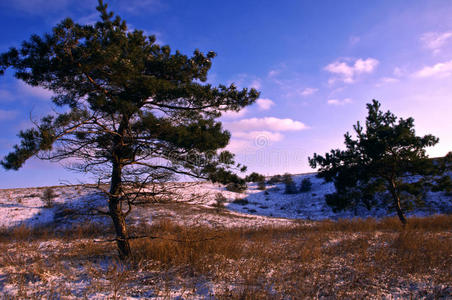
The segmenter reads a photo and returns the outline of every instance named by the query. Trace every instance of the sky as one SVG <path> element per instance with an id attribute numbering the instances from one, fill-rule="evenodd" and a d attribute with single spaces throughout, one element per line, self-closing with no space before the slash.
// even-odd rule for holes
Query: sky
<path id="1" fill-rule="evenodd" d="M 381 102 L 383 111 L 389 110 L 399 117 L 414 117 L 417 135 L 434 134 L 441 141 L 426 152 L 432 157 L 444 155 L 452 149 L 452 1 L 299 1 L 291 0 L 281 1 L 253 0 L 249 1 L 159 0 L 109 0 L 109 8 L 126 20 L 130 29 L 139 29 L 157 37 L 157 42 L 189 55 L 196 49 L 217 52 L 207 80 L 214 85 L 235 83 L 240 88 L 254 87 L 262 93 L 255 104 L 237 113 L 228 113 L 222 117 L 223 126 L 233 134 L 228 149 L 235 153 L 238 161 L 248 166 L 248 170 L 268 175 L 288 172 L 295 173 L 312 172 L 307 159 L 315 153 L 323 154 L 331 149 L 343 147 L 344 133 L 353 130 L 353 124 L 366 118 L 366 104 L 375 99 Z M 91 24 L 97 21 L 96 0 L 0 0 L 0 52 L 4 52 L 35 34 L 41 35 L 68 16 L 78 23 Z M 11 71 L 0 77 L 0 158 L 7 154 L 19 140 L 16 133 L 31 126 L 33 121 L 52 109 L 49 90 L 30 87 L 15 79 Z M 40 186 L 67 183 L 89 182 L 91 178 L 84 174 L 71 173 L 59 164 L 30 159 L 19 171 L 0 170 L 0 188 Z"/>

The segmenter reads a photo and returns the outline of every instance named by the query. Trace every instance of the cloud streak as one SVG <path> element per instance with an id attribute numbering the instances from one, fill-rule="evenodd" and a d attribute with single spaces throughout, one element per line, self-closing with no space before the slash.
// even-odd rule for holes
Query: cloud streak
<path id="1" fill-rule="evenodd" d="M 317 92 L 319 90 L 316 88 L 306 88 L 302 90 L 300 94 L 303 96 L 308 96 L 313 94 Z"/>
<path id="2" fill-rule="evenodd" d="M 362 58 L 350 62 L 338 60 L 331 63 L 324 67 L 324 70 L 337 76 L 330 78 L 329 83 L 331 84 L 339 80 L 349 84 L 354 83 L 356 79 L 359 75 L 373 72 L 379 64 L 378 60 L 373 58 L 361 59 Z"/>
<path id="3" fill-rule="evenodd" d="M 256 100 L 256 104 L 258 105 L 260 111 L 261 110 L 268 110 L 273 106 L 276 104 L 270 99 L 261 98 Z"/>
<path id="4" fill-rule="evenodd" d="M 327 100 L 327 104 L 330 105 L 337 106 L 341 106 L 352 103 L 352 99 L 348 98 L 344 98 L 343 100 L 335 99 L 331 99 Z"/>
<path id="5" fill-rule="evenodd" d="M 249 131 L 260 130 L 283 131 L 296 131 L 308 129 L 308 128 L 304 123 L 287 118 L 283 119 L 272 117 L 266 117 L 264 118 L 256 118 L 242 119 L 242 120 L 225 124 L 225 127 L 231 130 L 242 131 L 246 130 Z"/>
<path id="6" fill-rule="evenodd" d="M 420 39 L 423 44 L 425 48 L 432 50 L 434 54 L 436 54 L 440 52 L 442 47 L 448 42 L 452 40 L 452 31 L 448 31 L 450 32 L 444 32 L 440 33 L 436 32 L 432 32 L 424 33 L 421 37 Z"/>
<path id="7" fill-rule="evenodd" d="M 437 77 L 444 78 L 452 75 L 452 60 L 444 62 L 438 63 L 432 66 L 427 66 L 414 73 L 414 77 L 420 78 Z"/>
<path id="8" fill-rule="evenodd" d="M 244 108 L 239 111 L 227 111 L 222 113 L 222 117 L 228 119 L 235 119 L 240 118 L 244 116 L 248 113 L 248 109 L 246 108 Z"/>

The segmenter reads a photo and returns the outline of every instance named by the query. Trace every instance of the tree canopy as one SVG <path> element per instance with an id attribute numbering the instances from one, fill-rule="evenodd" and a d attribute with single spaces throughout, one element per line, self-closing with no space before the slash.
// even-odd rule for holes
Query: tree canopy
<path id="1" fill-rule="evenodd" d="M 254 89 L 239 89 L 234 85 L 220 85 L 216 87 L 206 83 L 208 71 L 216 54 L 212 51 L 205 54 L 196 49 L 191 57 L 172 50 L 168 47 L 157 45 L 155 36 L 146 36 L 142 30 L 129 30 L 125 21 L 107 10 L 107 5 L 99 0 L 100 20 L 92 25 L 80 25 L 69 19 L 64 20 L 53 28 L 52 32 L 42 36 L 34 35 L 19 48 L 12 48 L 7 52 L 0 55 L 0 75 L 10 68 L 15 71 L 15 77 L 32 86 L 42 87 L 53 92 L 52 100 L 56 107 L 55 111 L 36 122 L 35 127 L 18 133 L 22 141 L 1 162 L 4 168 L 17 170 L 31 157 L 57 161 L 70 158 L 76 161 L 70 167 L 82 172 L 89 172 L 99 175 L 99 182 L 109 183 L 109 214 L 112 218 L 116 230 L 120 256 L 125 257 L 130 255 L 124 217 L 130 209 L 136 194 L 130 192 L 131 188 L 143 187 L 146 183 L 169 179 L 174 173 L 223 182 L 238 177 L 232 172 L 235 165 L 233 153 L 219 150 L 228 145 L 230 134 L 217 119 L 225 111 L 237 111 L 254 102 L 260 94 Z M 124 202 L 129 208 L 126 213 L 121 209 Z"/>
<path id="2" fill-rule="evenodd" d="M 364 129 L 359 121 L 353 127 L 356 135 L 355 139 L 347 132 L 345 136 L 345 150 L 334 149 L 323 156 L 316 154 L 308 160 L 312 168 L 320 167 L 318 176 L 335 185 L 336 192 L 326 196 L 327 203 L 335 210 L 341 210 L 363 204 L 369 209 L 375 204 L 375 194 L 379 192 L 383 194 L 389 192 L 393 205 L 402 223 L 406 223 L 402 205 L 420 198 L 427 187 L 438 188 L 439 182 L 446 182 L 448 176 L 443 176 L 446 164 L 437 163 L 427 157 L 425 149 L 438 143 L 439 139 L 429 134 L 421 137 L 415 134 L 413 118 L 399 119 L 390 111 L 384 112 L 380 110 L 381 104 L 374 99 L 367 107 L 368 113 Z"/>

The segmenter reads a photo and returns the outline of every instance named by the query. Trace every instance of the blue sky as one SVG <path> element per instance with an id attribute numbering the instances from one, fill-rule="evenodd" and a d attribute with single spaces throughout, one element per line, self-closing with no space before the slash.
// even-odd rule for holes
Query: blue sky
<path id="1" fill-rule="evenodd" d="M 159 43 L 168 45 L 190 55 L 194 49 L 217 52 L 209 77 L 210 84 L 233 83 L 240 87 L 254 87 L 261 91 L 261 100 L 239 113 L 226 115 L 222 118 L 224 126 L 232 132 L 232 140 L 228 148 L 237 154 L 238 160 L 248 166 L 250 171 L 257 171 L 264 174 L 310 172 L 306 158 L 315 152 L 322 153 L 342 146 L 344 133 L 351 130 L 357 120 L 364 120 L 366 113 L 365 104 L 374 99 L 381 101 L 384 110 L 390 110 L 400 117 L 414 117 L 417 134 L 431 133 L 440 138 L 440 143 L 427 151 L 432 156 L 443 155 L 452 150 L 452 17 L 452 1 L 224 1 L 142 0 L 122 1 L 107 1 L 112 10 L 125 19 L 129 26 L 156 35 Z M 34 33 L 41 34 L 48 31 L 63 18 L 70 17 L 79 23 L 91 23 L 97 21 L 96 0 L 17 0 L 0 2 L 0 52 L 17 45 Z M 49 91 L 29 87 L 14 79 L 10 72 L 0 78 L 0 157 L 8 153 L 18 140 L 15 134 L 31 125 L 30 117 L 36 119 L 51 108 Z M 0 171 L 0 188 L 48 185 L 89 181 L 89 177 L 64 170 L 59 164 L 30 160 L 20 171 Z"/>

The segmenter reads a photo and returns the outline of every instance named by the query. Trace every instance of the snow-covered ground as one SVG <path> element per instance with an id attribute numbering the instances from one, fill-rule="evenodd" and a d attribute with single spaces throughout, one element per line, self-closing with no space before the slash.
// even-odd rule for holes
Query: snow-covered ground
<path id="1" fill-rule="evenodd" d="M 256 183 L 249 184 L 248 189 L 240 193 L 231 192 L 221 185 L 204 182 L 167 183 L 164 188 L 175 193 L 135 207 L 127 218 L 128 225 L 155 224 L 165 220 L 190 228 L 205 224 L 214 232 L 234 232 L 228 228 L 252 228 L 265 227 L 262 232 L 271 228 L 275 229 L 273 237 L 271 231 L 263 240 L 243 238 L 236 244 L 235 235 L 231 245 L 238 244 L 241 255 L 228 257 L 220 250 L 210 259 L 208 251 L 205 273 L 193 273 L 188 266 L 176 263 L 162 272 L 159 260 L 150 257 L 133 265 L 123 265 L 116 260 L 115 246 L 101 241 L 109 238 L 108 234 L 94 238 L 52 235 L 29 240 L 8 238 L 8 232 L 14 232 L 13 228 L 22 229 L 21 225 L 35 228 L 48 225 L 53 229 L 69 229 L 85 222 L 104 223 L 110 228 L 110 218 L 97 213 L 108 209 L 106 196 L 97 187 L 80 185 L 0 190 L 0 227 L 7 238 L 0 241 L 0 296 L 23 298 L 56 298 L 69 299 L 88 298 L 95 299 L 116 298 L 116 291 L 126 299 L 209 299 L 217 295 L 240 299 L 240 293 L 251 289 L 253 295 L 280 295 L 289 298 L 284 292 L 322 298 L 322 288 L 328 291 L 325 295 L 352 298 L 368 297 L 390 299 L 429 296 L 440 298 L 451 294 L 452 285 L 445 275 L 450 265 L 446 263 L 437 271 L 397 275 L 398 268 L 390 259 L 387 269 L 378 270 L 378 265 L 372 266 L 373 261 L 386 261 L 386 256 L 399 249 L 392 246 L 402 241 L 398 232 L 316 232 L 312 220 L 395 215 L 382 205 L 369 210 L 363 208 L 337 213 L 325 204 L 325 195 L 334 191 L 333 184 L 326 184 L 312 173 L 292 176 L 298 188 L 305 177 L 312 181 L 312 190 L 306 193 L 286 194 L 284 183 L 267 185 L 266 190 L 259 190 Z M 444 193 L 429 193 L 424 205 L 407 213 L 421 216 L 439 213 L 452 213 L 452 198 Z M 451 240 L 451 232 L 418 233 L 418 237 L 432 243 L 435 237 L 442 241 L 438 247 Z M 44 200 L 44 193 L 51 190 L 55 195 L 50 206 Z M 451 261 L 447 250 L 439 253 L 444 262 Z M 169 244 L 161 249 L 172 251 L 180 246 Z M 249 257 L 247 248 L 257 247 Z M 343 290 L 352 291 L 348 294 L 341 294 Z M 159 239 L 153 245 L 158 247 Z M 310 289 L 317 290 L 310 294 Z"/>
<path id="2" fill-rule="evenodd" d="M 247 190 L 241 193 L 230 192 L 222 185 L 205 182 L 169 183 L 165 187 L 175 192 L 169 197 L 172 199 L 144 205 L 134 209 L 127 219 L 132 224 L 143 222 L 150 223 L 157 218 L 168 218 L 185 225 L 206 225 L 217 227 L 263 226 L 272 225 L 289 225 L 302 220 L 314 220 L 362 217 L 380 217 L 396 214 L 384 206 L 378 206 L 369 211 L 363 207 L 353 210 L 339 212 L 335 213 L 325 202 L 325 195 L 334 191 L 333 184 L 324 182 L 313 174 L 293 175 L 294 183 L 299 187 L 303 178 L 309 178 L 313 184 L 310 192 L 291 194 L 285 194 L 285 187 L 283 183 L 267 185 L 266 190 L 259 190 L 256 183 L 249 184 Z M 29 188 L 7 189 L 0 190 L 0 227 L 13 227 L 23 224 L 28 226 L 43 225 L 54 222 L 57 226 L 66 226 L 82 220 L 90 220 L 96 222 L 110 222 L 108 218 L 96 214 L 96 210 L 106 210 L 106 197 L 101 191 L 90 186 L 74 185 L 50 187 L 55 195 L 52 207 L 47 207 L 42 196 L 46 188 Z M 424 216 L 439 213 L 452 213 L 452 198 L 444 193 L 428 193 L 425 205 L 408 212 L 408 215 Z M 220 192 L 225 198 L 224 209 L 217 207 L 217 196 Z"/>

